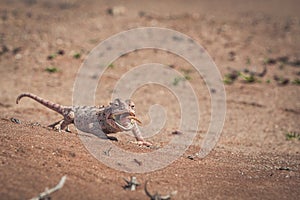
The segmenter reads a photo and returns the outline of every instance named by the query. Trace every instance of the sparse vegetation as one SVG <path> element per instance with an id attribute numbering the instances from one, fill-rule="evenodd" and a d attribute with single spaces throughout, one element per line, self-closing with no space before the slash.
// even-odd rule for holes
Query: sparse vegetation
<path id="1" fill-rule="evenodd" d="M 114 68 L 114 64 L 112 63 L 111 62 L 108 66 L 108 68 L 114 69 L 112 68 Z"/>
<path id="2" fill-rule="evenodd" d="M 58 68 L 51 66 L 50 66 L 45 69 L 45 70 L 50 73 L 54 73 L 58 72 Z"/>
<path id="3" fill-rule="evenodd" d="M 230 74 L 226 74 L 224 77 L 223 82 L 226 84 L 231 84 L 235 81 L 231 78 Z"/>
<path id="4" fill-rule="evenodd" d="M 286 136 L 286 140 L 291 140 L 296 139 L 300 140 L 300 133 L 294 132 L 287 132 L 285 136 Z"/>
<path id="5" fill-rule="evenodd" d="M 191 69 L 181 69 L 181 70 L 184 74 L 184 79 L 187 80 L 191 80 L 191 76 L 190 75 L 192 71 Z"/>
<path id="6" fill-rule="evenodd" d="M 266 65 L 269 65 L 276 64 L 277 60 L 272 58 L 266 58 L 264 61 L 265 66 Z"/>
<path id="7" fill-rule="evenodd" d="M 193 79 L 192 78 L 190 75 L 190 73 L 193 71 L 190 69 L 180 69 L 183 73 L 183 77 L 179 76 L 174 78 L 172 85 L 173 84 L 175 86 L 179 84 L 179 82 L 189 80 Z M 172 65 L 168 65 L 172 68 L 174 68 L 174 66 Z"/>
<path id="8" fill-rule="evenodd" d="M 300 79 L 298 78 L 297 78 L 291 82 L 294 84 L 299 85 L 300 85 Z"/>
<path id="9" fill-rule="evenodd" d="M 177 86 L 182 79 L 181 77 L 175 77 L 172 84 L 175 86 Z"/>
<path id="10" fill-rule="evenodd" d="M 239 73 L 239 77 L 241 77 L 244 81 L 244 82 L 248 83 L 252 83 L 257 81 L 257 79 L 253 76 L 255 75 L 249 74 L 251 75 L 247 75 L 241 72 Z"/>
<path id="11" fill-rule="evenodd" d="M 277 82 L 278 85 L 285 85 L 289 83 L 291 81 L 287 78 L 285 78 L 281 76 L 274 75 L 273 79 Z"/>
<path id="12" fill-rule="evenodd" d="M 81 55 L 80 53 L 74 53 L 73 56 L 73 58 L 78 59 L 82 56 Z"/>
<path id="13" fill-rule="evenodd" d="M 50 60 L 54 59 L 57 55 L 58 54 L 54 53 L 52 54 L 47 56 L 47 59 Z"/>
<path id="14" fill-rule="evenodd" d="M 191 76 L 187 74 L 184 75 L 185 80 L 191 80 Z"/>
<path id="15" fill-rule="evenodd" d="M 232 70 L 230 73 L 226 74 L 225 75 L 223 81 L 225 84 L 232 84 L 238 77 L 240 72 L 236 70 Z"/>
<path id="16" fill-rule="evenodd" d="M 188 75 L 184 75 L 183 77 L 179 76 L 174 78 L 173 83 L 171 83 L 175 86 L 176 86 L 180 83 L 178 82 L 189 80 L 192 78 Z"/>
<path id="17" fill-rule="evenodd" d="M 73 0 L 49 1 L 30 0 L 18 1 L 2 0 L 0 11 L 1 30 L 0 35 L 1 84 L 2 94 L 0 100 L 1 115 L 0 120 L 0 131 L 1 199 L 35 198 L 40 199 L 74 199 L 78 198 L 93 199 L 213 199 L 245 199 L 253 197 L 260 199 L 296 199 L 300 197 L 300 129 L 298 119 L 300 115 L 299 93 L 300 65 L 300 25 L 299 10 L 295 0 L 277 1 L 275 6 L 267 1 L 255 1 L 238 5 L 233 1 L 191 1 L 187 4 L 183 1 L 156 1 L 150 4 L 143 1 L 128 3 L 121 1 L 106 2 L 93 0 L 88 2 Z M 72 133 L 51 131 L 64 124 L 54 122 L 63 118 L 27 96 L 16 105 L 17 95 L 24 92 L 32 92 L 55 103 L 71 106 L 94 106 L 91 121 L 80 117 L 87 117 L 86 113 L 70 112 L 68 118 L 75 113 L 80 121 L 75 122 L 83 131 L 89 129 L 92 133 L 83 133 L 74 126 L 70 126 Z M 104 135 L 94 132 L 100 125 L 96 121 L 100 116 L 132 128 L 137 118 L 143 122 L 141 134 L 154 145 L 147 147 L 136 141 L 131 132 Z M 136 112 L 102 116 L 98 113 L 115 98 L 131 99 L 134 103 Z M 149 63 L 160 63 L 161 69 L 171 73 L 162 74 L 154 67 L 147 68 L 148 74 L 139 73 L 132 78 L 134 67 Z M 125 191 L 125 177 L 134 189 L 137 184 L 127 178 L 135 175 L 141 185 L 136 187 L 137 191 Z M 50 193 L 64 174 L 68 175 L 65 186 L 56 193 Z M 103 59 L 115 53 L 117 57 L 109 62 Z M 118 157 L 118 148 L 129 156 Z M 98 162 L 101 158 L 113 161 L 107 164 Z M 93 158 L 89 149 L 96 151 L 98 159 Z M 117 87 L 122 79 L 125 87 Z M 246 81 L 239 72 L 250 78 Z M 163 79 L 159 85 L 156 76 Z M 94 53 L 95 57 L 88 56 L 90 51 Z M 24 1 L 35 2 L 30 6 Z M 131 87 L 138 82 L 142 83 L 136 87 Z M 274 75 L 278 75 L 278 81 L 274 80 Z M 96 148 L 92 148 L 98 144 L 105 144 Z M 161 29 L 156 27 L 165 27 L 173 29 Z M 111 14 L 106 13 L 111 8 Z"/>
<path id="18" fill-rule="evenodd" d="M 64 50 L 59 50 L 55 53 L 53 53 L 47 56 L 47 59 L 50 60 L 54 59 L 55 58 L 59 55 L 64 55 L 65 51 L 64 53 Z"/>

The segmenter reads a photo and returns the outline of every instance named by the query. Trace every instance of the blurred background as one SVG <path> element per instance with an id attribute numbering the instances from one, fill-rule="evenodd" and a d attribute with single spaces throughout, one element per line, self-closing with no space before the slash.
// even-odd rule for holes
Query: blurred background
<path id="1" fill-rule="evenodd" d="M 243 167 L 260 166 L 259 170 L 268 170 L 261 173 L 269 174 L 270 168 L 263 168 L 273 162 L 283 163 L 296 173 L 287 175 L 299 178 L 300 126 L 299 122 L 300 104 L 300 0 L 254 0 L 250 1 L 236 0 L 188 0 L 184 1 L 176 0 L 149 1 L 95 0 L 80 1 L 76 0 L 0 0 L 0 117 L 4 119 L 17 118 L 27 123 L 36 122 L 47 125 L 59 119 L 58 115 L 30 100 L 22 100 L 21 105 L 15 105 L 16 96 L 23 92 L 31 92 L 61 104 L 68 105 L 72 103 L 73 84 L 81 64 L 95 46 L 109 37 L 122 31 L 140 27 L 160 27 L 173 29 L 189 36 L 203 46 L 214 61 L 221 73 L 226 91 L 227 108 L 226 119 L 221 138 L 215 150 L 213 167 L 220 161 L 221 165 L 215 172 L 231 174 L 231 165 L 243 162 Z M 210 120 L 210 94 L 202 77 L 198 75 L 190 64 L 181 58 L 167 52 L 148 49 L 130 53 L 111 63 L 100 80 L 96 93 L 96 104 L 105 104 L 109 102 L 114 85 L 122 75 L 134 67 L 146 63 L 162 63 L 184 74 L 185 80 L 174 78 L 174 86 L 179 85 L 189 81 L 196 92 L 201 112 L 201 119 L 198 134 L 190 152 L 198 151 L 208 128 Z M 149 121 L 148 110 L 150 105 L 158 103 L 168 110 L 168 121 L 160 134 L 149 140 L 162 146 L 173 137 L 171 132 L 177 129 L 180 116 L 179 105 L 172 93 L 157 86 L 140 87 L 133 95 L 138 115 L 146 125 Z M 56 137 L 72 137 L 52 135 L 48 136 L 48 144 L 42 143 L 44 135 L 39 138 L 30 135 L 30 131 L 41 133 L 43 130 L 25 130 L 28 143 L 18 140 L 19 136 L 6 136 L 22 132 L 2 121 L 0 129 L 8 131 L 1 145 L 2 150 L 12 149 L 16 146 L 47 145 L 50 155 L 58 140 Z M 270 189 L 274 184 L 263 178 L 258 180 L 264 183 L 275 197 L 281 195 L 293 198 L 297 195 L 297 183 L 292 181 L 285 189 L 276 188 Z M 23 156 L 13 158 L 3 154 L 4 163 L 27 169 L 20 181 L 10 182 L 15 186 L 32 179 L 31 172 L 26 163 L 18 162 Z M 201 195 L 210 197 L 215 192 L 205 193 L 205 187 L 195 182 L 190 190 L 195 192 L 203 188 Z M 178 181 L 170 171 L 168 176 L 170 185 L 183 184 L 192 180 Z M 120 135 L 122 147 L 139 151 L 126 143 L 130 136 Z M 14 171 L 3 163 L 3 180 L 10 176 Z M 42 151 L 34 151 L 29 149 L 24 152 L 31 152 L 28 158 L 34 160 L 36 155 L 44 156 Z M 255 193 L 256 186 L 244 184 L 244 192 L 252 188 Z M 230 194 L 235 198 L 236 194 L 227 192 L 233 190 L 229 187 L 220 197 Z M 255 155 L 265 155 L 251 159 L 242 160 L 244 156 Z M 80 167 L 74 166 L 75 174 L 81 177 Z M 186 161 L 179 160 L 174 166 L 183 166 Z M 245 183 L 238 177 L 235 187 Z M 88 182 L 81 182 L 84 187 L 94 180 L 91 176 Z M 261 193 L 261 198 L 271 198 L 268 193 Z M 76 188 L 69 187 L 69 192 L 76 194 Z M 275 176 L 281 180 L 288 174 Z M 68 172 L 67 163 L 61 172 Z M 82 166 L 90 167 L 90 163 L 86 162 Z M 42 163 L 39 172 L 44 174 Z M 238 190 L 241 199 L 246 197 Z M 12 191 L 10 187 L 5 187 L 5 191 Z M 50 166 L 52 161 L 45 158 Z M 107 170 L 104 166 L 100 166 L 101 170 Z M 73 149 L 66 144 L 65 148 Z M 276 157 L 277 161 L 269 161 Z M 194 177 L 202 177 L 198 173 Z M 217 195 L 220 187 L 215 190 Z M 222 163 L 222 159 L 229 159 Z M 26 198 L 30 197 L 27 192 Z"/>

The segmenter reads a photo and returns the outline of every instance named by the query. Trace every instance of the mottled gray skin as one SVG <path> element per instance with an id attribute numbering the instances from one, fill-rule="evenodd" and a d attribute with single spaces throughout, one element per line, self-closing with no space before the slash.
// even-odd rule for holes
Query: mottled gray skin
<path id="1" fill-rule="evenodd" d="M 59 131 L 66 129 L 69 132 L 69 126 L 67 125 L 74 124 L 76 128 L 85 132 L 89 132 L 101 137 L 101 133 L 107 134 L 120 132 L 123 131 L 132 131 L 136 139 L 138 144 L 146 145 L 148 146 L 152 144 L 145 141 L 142 136 L 137 124 L 136 121 L 140 122 L 135 116 L 134 103 L 130 100 L 123 101 L 120 99 L 115 99 L 110 105 L 106 106 L 63 106 L 44 99 L 33 94 L 29 93 L 23 93 L 17 97 L 16 103 L 18 104 L 21 98 L 28 97 L 55 111 L 60 114 L 65 118 L 49 126 Z"/>

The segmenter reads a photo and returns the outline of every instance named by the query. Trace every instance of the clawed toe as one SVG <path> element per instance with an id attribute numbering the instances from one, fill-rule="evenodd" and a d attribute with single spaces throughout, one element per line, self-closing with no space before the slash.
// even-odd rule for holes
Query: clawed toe
<path id="1" fill-rule="evenodd" d="M 64 131 L 65 128 L 65 132 L 67 132 L 71 133 L 71 130 L 69 128 L 68 123 L 65 122 L 67 121 L 61 120 L 59 121 L 54 123 L 48 126 L 49 127 L 56 131 L 60 132 Z"/>
<path id="2" fill-rule="evenodd" d="M 131 142 L 140 146 L 145 146 L 149 147 L 152 146 L 152 143 L 145 141 L 133 141 L 135 142 Z"/>
<path id="3" fill-rule="evenodd" d="M 71 131 L 68 125 L 65 131 L 69 133 L 71 133 Z"/>

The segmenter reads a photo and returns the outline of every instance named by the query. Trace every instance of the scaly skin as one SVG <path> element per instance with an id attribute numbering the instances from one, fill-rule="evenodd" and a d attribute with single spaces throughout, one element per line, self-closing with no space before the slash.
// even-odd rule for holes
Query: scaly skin
<path id="1" fill-rule="evenodd" d="M 100 129 L 106 134 L 119 132 L 124 131 L 132 131 L 139 145 L 145 145 L 150 147 L 151 143 L 145 141 L 143 138 L 136 122 L 140 122 L 135 116 L 134 103 L 130 100 L 123 101 L 120 99 L 115 99 L 110 105 L 106 106 L 96 107 L 98 106 L 63 106 L 44 99 L 33 94 L 29 93 L 23 93 L 17 97 L 16 101 L 17 105 L 23 97 L 27 97 L 32 99 L 60 114 L 65 118 L 49 126 L 59 131 L 66 129 L 69 132 L 69 125 L 74 124 L 76 128 L 80 129 L 80 123 L 83 123 L 91 119 L 91 120 L 96 119 Z"/>

